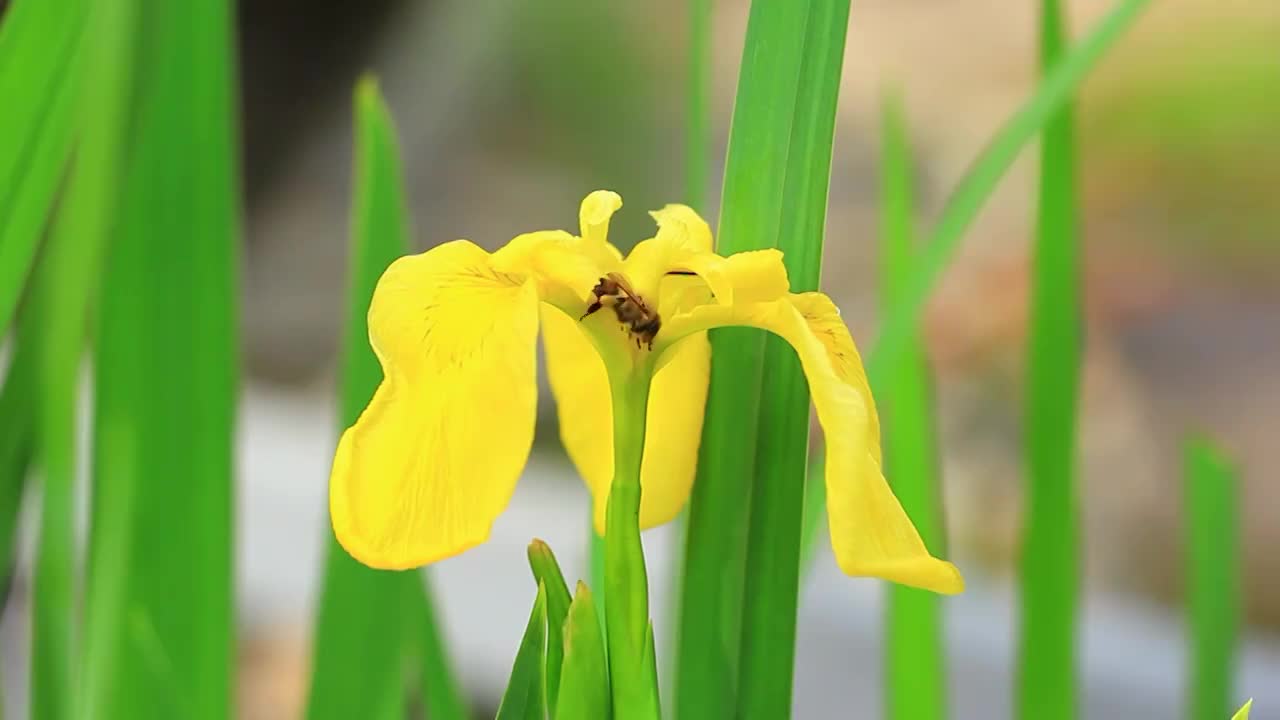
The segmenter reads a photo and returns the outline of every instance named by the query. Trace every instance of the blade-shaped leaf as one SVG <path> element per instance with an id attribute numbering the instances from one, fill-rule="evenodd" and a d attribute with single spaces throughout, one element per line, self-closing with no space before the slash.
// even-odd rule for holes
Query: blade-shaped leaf
<path id="1" fill-rule="evenodd" d="M 937 479 L 938 473 L 937 442 L 933 424 L 932 389 L 924 351 L 919 333 L 913 333 L 904 344 L 900 360 L 886 376 L 882 388 L 882 428 L 886 474 L 904 509 L 912 519 L 931 554 L 945 556 L 941 501 Z M 939 599 L 934 593 L 894 584 L 889 587 L 885 643 L 886 717 L 904 720 L 941 720 L 945 715 L 945 687 Z M 884 307 L 892 309 L 915 261 L 911 159 L 900 101 L 894 96 L 884 102 L 881 189 L 881 298 Z"/>
<path id="2" fill-rule="evenodd" d="M 1074 156 L 1071 104 L 1066 102 L 1046 122 L 1041 141 L 1039 204 L 1033 273 L 1025 419 L 1027 485 L 1022 570 L 1019 704 L 1021 717 L 1070 719 L 1076 716 L 1076 609 L 1078 601 L 1077 510 L 1074 473 L 1076 411 L 1079 381 L 1080 335 Z M 1064 34 L 1058 0 L 1043 0 L 1041 11 L 1041 65 L 1046 73 L 1058 64 L 1063 53 Z"/>
<path id="3" fill-rule="evenodd" d="M 934 228 L 926 237 L 914 270 L 902 293 L 901 303 L 883 321 L 878 343 L 868 357 L 867 370 L 874 390 L 880 388 L 884 373 L 899 360 L 902 344 L 918 325 L 925 304 L 935 284 L 957 248 L 965 232 L 1023 148 L 1041 131 L 1052 115 L 1064 105 L 1104 54 L 1133 23 L 1151 0 L 1117 0 L 1116 4 L 1079 42 L 1072 46 L 1037 86 L 1033 93 L 1003 125 L 966 173 L 949 197 Z"/>
<path id="4" fill-rule="evenodd" d="M 495 720 L 541 720 L 545 718 L 543 690 L 544 686 L 544 668 L 547 618 L 546 613 L 546 589 L 540 582 L 530 619 L 515 658 L 509 681 Z"/>
<path id="5" fill-rule="evenodd" d="M 89 715 L 112 718 L 227 718 L 231 713 L 231 672 L 233 665 L 233 431 L 238 370 L 237 330 L 238 202 L 231 53 L 232 8 L 226 0 L 193 0 L 171 4 L 144 0 L 135 3 L 99 2 L 94 7 L 124 17 L 111 24 L 90 18 L 91 31 L 109 33 L 121 51 L 110 62 L 93 63 L 94 83 L 133 64 L 131 114 L 117 119 L 132 131 L 126 160 L 103 179 L 121 185 L 122 203 L 106 266 L 95 368 L 95 455 L 83 701 Z M 147 642 L 139 641 L 138 627 L 147 628 Z"/>
<path id="6" fill-rule="evenodd" d="M 528 548 L 528 558 L 535 580 L 546 588 L 547 598 L 548 631 L 546 665 L 546 695 L 548 716 L 556 717 L 557 698 L 561 684 L 561 667 L 567 641 L 564 636 L 566 619 L 573 601 L 557 561 L 551 549 L 545 542 L 535 539 Z M 586 589 L 580 585 L 579 591 Z"/>
<path id="7" fill-rule="evenodd" d="M 426 702 L 434 711 L 433 718 L 448 719 L 466 717 L 465 705 L 449 670 L 428 589 L 420 573 L 373 570 L 355 561 L 328 532 L 328 549 L 315 630 L 312 674 L 307 716 L 312 720 L 344 720 L 360 713 L 368 704 L 401 708 L 405 699 L 404 660 L 417 657 Z M 402 186 L 398 146 L 393 121 L 374 80 L 367 76 L 358 83 L 354 97 L 356 134 L 352 240 L 340 384 L 342 426 L 354 423 L 381 380 L 381 369 L 368 342 L 367 311 L 377 280 L 389 264 L 407 250 L 407 217 Z"/>
<path id="8" fill-rule="evenodd" d="M 738 718 L 777 718 L 790 713 L 801 540 L 810 419 L 808 386 L 794 350 L 780 338 L 768 337 L 766 345 L 760 404 L 760 427 L 750 513 L 737 708 Z M 793 293 L 817 290 L 819 280 L 836 111 L 850 5 L 849 0 L 810 0 L 808 8 L 785 173 L 782 212 L 776 243 L 783 255 Z"/>
<path id="9" fill-rule="evenodd" d="M 713 358 L 697 475 L 688 509 L 683 580 L 681 591 L 675 694 L 677 715 L 684 718 L 731 717 L 735 709 L 746 558 L 748 511 L 756 453 L 756 437 L 764 343 L 760 331 L 725 327 L 711 332 Z M 740 70 L 723 185 L 717 249 L 722 255 L 776 246 L 783 213 L 783 192 L 810 0 L 758 0 L 752 4 Z"/>
<path id="10" fill-rule="evenodd" d="M 604 639 L 592 595 L 585 584 L 579 582 L 563 626 L 564 644 L 564 657 L 558 689 L 559 702 L 552 716 L 557 720 L 605 720 L 611 716 L 609 685 Z M 548 672 L 552 666 L 548 655 Z"/>
<path id="11" fill-rule="evenodd" d="M 78 103 L 80 38 L 86 13 L 83 0 L 17 0 L 0 22 L 0 103 L 6 110 L 0 114 L 0 337 L 8 328 L 30 268 L 72 146 L 73 122 Z"/>
<path id="12" fill-rule="evenodd" d="M 1187 606 L 1190 642 L 1189 693 L 1189 716 L 1196 718 L 1224 717 L 1229 710 L 1234 694 L 1234 676 L 1237 634 L 1239 626 L 1239 560 L 1240 540 L 1237 472 L 1208 440 L 1196 439 L 1187 443 L 1184 450 L 1184 506 L 1186 515 L 1185 555 Z"/>

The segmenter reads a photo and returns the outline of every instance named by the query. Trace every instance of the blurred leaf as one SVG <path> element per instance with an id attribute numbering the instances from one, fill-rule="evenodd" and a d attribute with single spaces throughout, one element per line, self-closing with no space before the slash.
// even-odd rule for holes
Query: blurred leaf
<path id="1" fill-rule="evenodd" d="M 315 629 L 312 673 L 307 715 L 312 720 L 343 720 L 357 716 L 368 706 L 404 708 L 404 662 L 415 657 L 422 674 L 423 696 L 435 720 L 467 717 L 465 706 L 449 668 L 423 573 L 380 571 L 365 567 L 345 552 L 329 531 L 326 563 Z M 407 251 L 407 213 L 403 196 L 398 146 L 394 124 L 373 77 L 363 77 L 355 90 L 356 147 L 351 257 L 340 385 L 342 426 L 353 424 L 382 379 L 381 369 L 368 342 L 367 310 L 378 279 L 389 264 Z"/>
<path id="2" fill-rule="evenodd" d="M 238 214 L 231 37 L 232 9 L 225 0 L 190 0 L 180 3 L 140 0 L 134 3 L 99 1 L 89 26 L 113 52 L 91 65 L 95 87 L 113 89 L 131 79 L 133 103 L 104 118 L 92 115 L 85 132 L 103 123 L 132 130 L 127 158 L 118 165 L 85 156 L 87 137 L 77 159 L 100 174 L 101 183 L 120 187 L 122 201 L 107 263 L 95 364 L 95 456 L 83 700 L 87 715 L 111 718 L 229 718 L 235 637 L 233 614 L 233 432 L 238 371 L 236 338 Z M 130 628 L 147 627 L 149 640 L 143 643 Z M 159 655 L 171 661 L 164 672 L 151 660 Z"/>
<path id="3" fill-rule="evenodd" d="M 885 318 L 878 343 L 867 364 L 873 387 L 887 368 L 898 362 L 901 344 L 917 326 L 920 315 L 936 281 L 948 264 L 966 230 L 1026 144 L 1036 137 L 1057 112 L 1068 103 L 1081 83 L 1105 53 L 1133 23 L 1151 0 L 1117 0 L 1111 10 L 1105 15 L 1047 71 L 1031 96 L 1004 124 L 951 193 L 933 230 L 922 245 L 922 253 L 896 311 Z"/>
<path id="4" fill-rule="evenodd" d="M 14 379 L 33 382 L 35 460 L 42 476 L 41 509 L 33 583 L 31 715 L 42 720 L 69 718 L 75 714 L 74 660 L 78 652 L 73 642 L 77 634 L 75 512 L 76 418 L 80 362 L 86 336 L 88 309 L 97 289 L 103 251 L 118 202 L 116 173 L 125 139 L 129 82 L 126 59 L 129 6 L 125 4 L 89 8 L 95 29 L 82 50 L 77 39 L 65 47 L 58 99 L 27 168 L 43 197 L 19 194 L 17 210 L 29 224 L 4 240 L 33 243 L 44 221 L 32 215 L 46 213 L 70 146 L 73 117 L 96 119 L 82 128 L 77 159 L 58 215 L 31 282 L 19 335 L 19 357 L 14 361 Z M 79 3 L 59 3 L 74 12 L 87 12 Z M 98 71 L 90 83 L 80 77 L 90 67 Z M 16 457 L 26 454 L 28 448 L 14 447 Z"/>
<path id="5" fill-rule="evenodd" d="M 546 695 L 548 716 L 556 717 L 557 697 L 561 684 L 561 667 L 566 640 L 563 636 L 565 621 L 570 611 L 572 599 L 558 563 L 550 548 L 545 542 L 535 539 L 528 548 L 528 558 L 535 580 L 545 587 L 547 595 L 548 634 L 546 661 Z"/>
<path id="6" fill-rule="evenodd" d="M 886 474 L 896 495 L 932 554 L 945 556 L 945 548 L 931 379 L 919 332 L 907 337 L 898 362 L 884 378 L 881 416 Z M 935 593 L 890 583 L 886 613 L 886 718 L 905 720 L 941 720 L 945 715 L 945 678 L 939 598 Z M 912 162 L 900 99 L 896 95 L 885 98 L 882 116 L 881 232 L 881 294 L 883 306 L 892 309 L 913 267 L 916 256 L 915 243 Z"/>
<path id="7" fill-rule="evenodd" d="M 497 720 L 541 720 L 545 718 L 543 693 L 544 683 L 544 659 L 547 616 L 546 611 L 546 591 L 544 585 L 539 583 L 537 594 L 528 624 L 514 661 L 510 678 L 496 717 Z"/>
<path id="8" fill-rule="evenodd" d="M 611 717 L 609 685 L 604 640 L 592 595 L 585 584 L 579 581 L 563 627 L 564 641 L 564 657 L 558 689 L 559 702 L 551 716 L 558 720 L 603 720 Z M 549 675 L 553 665 L 548 652 L 547 670 Z"/>
<path id="9" fill-rule="evenodd" d="M 684 719 L 734 716 L 740 654 L 749 506 L 754 468 L 764 343 L 760 330 L 726 327 L 711 332 L 713 359 L 697 476 L 689 505 L 681 596 L 676 672 L 676 713 Z M 784 211 L 783 198 L 809 6 L 809 1 L 756 0 L 751 6 L 725 168 L 717 251 L 722 255 L 776 246 Z"/>
<path id="10" fill-rule="evenodd" d="M 868 358 L 867 369 L 874 390 L 878 389 L 886 371 L 899 361 L 903 344 L 918 326 L 920 316 L 936 282 L 947 265 L 967 229 L 1025 145 L 1039 133 L 1054 113 L 1061 109 L 1102 56 L 1131 25 L 1150 0 L 1118 0 L 1114 6 L 1044 77 L 1031 96 L 1004 124 L 951 193 L 933 230 L 926 238 L 910 279 L 903 291 L 900 304 L 884 318 L 878 343 Z"/>
<path id="11" fill-rule="evenodd" d="M 712 23 L 712 0 L 688 0 L 689 24 L 685 158 L 685 203 L 701 213 L 705 213 L 709 178 L 710 102 Z"/>
<path id="12" fill-rule="evenodd" d="M 415 631 L 406 635 L 407 654 L 417 661 L 421 684 L 421 692 L 429 720 L 468 720 L 471 716 L 464 696 L 454 674 L 437 616 L 431 584 L 425 573 L 414 573 L 423 583 L 417 591 L 411 592 L 408 613 L 411 625 L 415 626 Z"/>
<path id="13" fill-rule="evenodd" d="M 1239 562 L 1240 540 L 1237 474 L 1220 451 L 1205 439 L 1192 439 L 1184 447 L 1185 479 L 1183 506 L 1187 515 L 1185 544 L 1186 592 L 1190 641 L 1189 694 L 1189 718 L 1225 717 L 1234 695 L 1235 650 L 1239 620 Z"/>
<path id="14" fill-rule="evenodd" d="M 0 105 L 6 109 L 0 113 L 0 338 L 6 333 L 31 266 L 71 150 L 78 88 L 78 55 L 85 8 L 83 0 L 16 0 L 0 21 Z"/>
<path id="15" fill-rule="evenodd" d="M 35 347 L 39 341 L 29 335 L 40 323 L 23 318 L 33 317 L 29 302 L 18 318 L 18 338 L 13 346 L 13 357 L 0 393 L 0 426 L 6 429 L 0 435 L 0 588 L 7 582 L 14 561 L 17 520 L 23 498 L 26 477 L 34 446 L 36 389 L 34 375 L 36 368 Z"/>
<path id="16" fill-rule="evenodd" d="M 1232 720 L 1249 720 L 1249 717 L 1252 703 L 1252 699 L 1250 699 L 1233 715 Z"/>
<path id="17" fill-rule="evenodd" d="M 1077 508 L 1074 474 L 1081 335 L 1080 329 L 1073 114 L 1069 101 L 1047 120 L 1041 142 L 1039 205 L 1033 272 L 1025 420 L 1027 485 L 1022 570 L 1019 707 L 1022 718 L 1058 718 L 1068 720 L 1076 715 L 1076 611 L 1078 599 Z M 1058 0 L 1041 1 L 1041 71 L 1050 73 L 1063 54 L 1064 32 Z"/>
<path id="18" fill-rule="evenodd" d="M 775 718 L 788 716 L 791 707 L 800 553 L 810 420 L 809 389 L 796 353 L 783 339 L 769 335 L 766 339 L 761 391 L 756 472 L 751 488 L 747 565 L 743 615 L 737 716 L 744 718 Z M 791 127 L 776 244 L 782 252 L 793 293 L 818 289 L 836 113 L 850 5 L 849 0 L 811 0 L 808 5 Z"/>

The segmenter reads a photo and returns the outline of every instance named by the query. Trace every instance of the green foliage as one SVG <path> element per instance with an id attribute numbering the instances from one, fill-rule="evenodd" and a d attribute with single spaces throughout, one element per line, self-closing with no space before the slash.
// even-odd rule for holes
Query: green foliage
<path id="1" fill-rule="evenodd" d="M 935 433 L 931 378 L 920 333 L 915 331 L 905 341 L 900 359 L 885 377 L 880 405 L 885 469 L 896 495 L 932 554 L 946 556 L 939 476 L 938 442 Z M 935 593 L 893 584 L 888 589 L 885 668 L 886 718 L 905 720 L 940 720 L 945 717 L 945 678 L 940 607 L 941 600 Z M 893 308 L 916 260 L 912 162 L 900 99 L 895 95 L 885 99 L 882 116 L 881 185 L 881 301 L 886 308 Z"/>
<path id="2" fill-rule="evenodd" d="M 76 111 L 84 109 L 80 103 L 81 41 L 86 9 L 84 0 L 21 0 L 14 2 L 0 24 L 0 97 L 6 110 L 0 114 L 0 337 L 6 333 L 32 264 L 72 148 Z"/>
<path id="3" fill-rule="evenodd" d="M 547 616 L 546 611 L 546 591 L 543 584 L 539 582 L 537 594 L 527 627 L 515 658 L 509 681 L 495 720 L 543 720 L 545 713 L 544 686 L 545 682 L 544 673 Z"/>
<path id="4" fill-rule="evenodd" d="M 1078 242 L 1077 237 L 1073 116 L 1068 102 L 1047 120 L 1041 140 L 1040 189 L 1033 277 L 1025 419 L 1027 496 L 1022 564 L 1022 600 L 1018 700 L 1021 718 L 1071 718 L 1076 714 L 1075 650 L 1076 610 L 1078 600 L 1077 503 L 1074 483 L 1076 423 L 1081 345 Z M 1043 0 L 1041 12 L 1041 66 L 1047 74 L 1060 62 L 1065 37 L 1058 0 Z"/>
<path id="5" fill-rule="evenodd" d="M 586 585 L 579 581 L 563 627 L 564 651 L 562 667 L 556 668 L 549 652 L 547 660 L 547 673 L 550 678 L 553 668 L 560 679 L 558 692 L 559 702 L 549 713 L 556 720 L 604 720 L 611 716 L 609 684 L 604 639 L 592 596 Z M 558 634 L 559 628 L 553 624 L 551 634 Z"/>
<path id="6" fill-rule="evenodd" d="M 226 718 L 230 713 L 234 631 L 232 607 L 232 435 L 237 377 L 237 202 L 230 5 L 222 0 L 197 0 L 176 4 L 139 0 L 132 18 L 127 3 L 100 3 L 90 25 L 114 48 L 110 61 L 92 63 L 93 87 L 115 72 L 133 81 L 132 105 L 120 107 L 111 124 L 133 130 L 121 171 L 101 158 L 79 158 L 100 171 L 102 183 L 122 183 L 120 212 L 106 268 L 96 360 L 95 453 L 84 699 L 86 711 L 106 717 L 154 718 Z"/>
<path id="7" fill-rule="evenodd" d="M 548 634 L 545 667 L 547 713 L 552 717 L 557 717 L 557 699 L 561 684 L 561 668 L 567 642 L 565 623 L 570 611 L 571 603 L 576 599 L 570 597 L 569 591 L 557 561 L 549 546 L 539 540 L 533 540 L 528 549 L 528 557 L 535 579 L 546 589 L 547 599 Z M 579 594 L 586 590 L 580 585 Z M 595 618 L 594 610 L 590 615 Z"/>
<path id="8" fill-rule="evenodd" d="M 758 443 L 750 510 L 738 688 L 737 715 L 743 718 L 776 718 L 790 714 L 802 525 L 808 449 L 810 406 L 807 382 L 795 352 L 783 339 L 766 337 L 760 404 Z M 780 218 L 775 243 L 782 252 L 793 292 L 816 291 L 819 281 L 836 111 L 850 7 L 848 0 L 813 0 L 809 3 L 790 125 Z"/>
<path id="9" fill-rule="evenodd" d="M 422 692 L 435 720 L 466 718 L 466 707 L 450 672 L 425 577 L 420 573 L 373 570 L 352 559 L 329 532 L 328 553 L 316 622 L 308 716 L 312 720 L 344 719 L 358 715 L 370 705 L 403 709 L 405 664 L 416 661 L 421 672 Z M 341 383 L 341 421 L 344 427 L 354 422 L 381 380 L 381 369 L 368 343 L 367 310 L 378 278 L 391 262 L 407 251 L 407 226 L 398 148 L 393 121 L 373 78 L 362 78 L 355 92 L 356 139 L 351 261 L 349 268 L 347 314 L 343 340 Z"/>
<path id="10" fill-rule="evenodd" d="M 1004 124 L 951 193 L 933 229 L 922 243 L 920 255 L 896 305 L 883 320 L 879 342 L 868 358 L 867 369 L 873 388 L 878 389 L 886 372 L 899 361 L 903 345 L 918 326 L 925 303 L 967 229 L 1025 145 L 1040 133 L 1052 116 L 1061 109 L 1104 54 L 1133 23 L 1151 0 L 1118 0 L 1115 6 L 1047 72 L 1030 97 Z"/>
<path id="11" fill-rule="evenodd" d="M 689 506 L 677 649 L 676 713 L 681 718 L 731 717 L 735 707 L 742 622 L 750 483 L 755 471 L 757 422 L 764 342 L 759 331 L 737 328 L 712 331 L 713 363 L 696 480 Z M 724 254 L 776 246 L 783 215 L 783 198 L 799 75 L 810 3 L 758 0 L 752 4 L 726 161 L 717 251 Z"/>
<path id="12" fill-rule="evenodd" d="M 1189 709 L 1188 717 L 1196 720 L 1225 717 L 1232 704 L 1237 634 L 1239 626 L 1239 554 L 1240 546 L 1238 484 L 1237 473 L 1218 449 L 1205 439 L 1192 439 L 1184 447 L 1184 506 L 1186 514 L 1185 558 L 1186 590 L 1190 642 Z"/>

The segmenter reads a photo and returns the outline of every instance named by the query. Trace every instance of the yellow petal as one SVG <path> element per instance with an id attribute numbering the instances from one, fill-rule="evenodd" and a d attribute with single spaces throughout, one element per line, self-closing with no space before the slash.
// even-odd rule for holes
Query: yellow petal
<path id="1" fill-rule="evenodd" d="M 641 469 L 641 528 L 650 528 L 674 519 L 688 498 L 695 474 L 710 365 L 710 346 L 703 332 L 686 338 L 670 351 L 672 358 L 653 378 L 646 416 L 646 440 Z M 576 321 L 556 309 L 544 306 L 542 315 L 544 344 L 549 381 L 557 402 L 561 440 L 592 495 L 594 524 L 598 532 L 604 533 L 606 502 L 613 471 L 612 422 L 611 397 L 604 363 Z"/>
<path id="2" fill-rule="evenodd" d="M 938 592 L 953 594 L 963 590 L 963 578 L 952 564 L 932 557 L 882 475 L 878 418 L 858 352 L 837 310 L 825 294 L 808 293 L 765 302 L 701 306 L 670 322 L 670 342 L 687 333 L 720 326 L 744 325 L 765 329 L 782 337 L 798 352 L 826 440 L 826 468 L 827 500 L 831 538 L 838 565 L 848 576 L 873 576 Z"/>
<path id="3" fill-rule="evenodd" d="M 592 254 L 584 251 L 584 241 L 566 232 L 557 230 L 533 232 L 519 235 L 491 256 L 489 266 L 498 274 L 514 277 L 532 276 L 538 282 L 538 294 L 542 299 L 570 312 L 580 312 L 590 301 L 592 288 L 605 273 L 617 267 L 617 260 L 602 266 Z"/>
<path id="4" fill-rule="evenodd" d="M 581 237 L 584 251 L 601 266 L 616 264 L 621 260 L 621 255 L 617 248 L 608 242 L 608 230 L 610 219 L 622 206 L 622 201 L 619 195 L 611 191 L 598 190 L 589 194 L 581 203 L 579 216 Z"/>
<path id="5" fill-rule="evenodd" d="M 650 213 L 658 223 L 658 231 L 654 238 L 638 243 L 625 260 L 623 270 L 634 286 L 644 297 L 657 298 L 662 279 L 670 272 L 693 273 L 703 280 L 719 303 L 733 303 L 734 287 L 728 276 L 725 259 L 711 252 L 712 237 L 709 225 L 694 211 L 685 205 L 669 205 L 661 210 Z"/>
<path id="6" fill-rule="evenodd" d="M 493 522 L 508 503 L 531 447 L 536 407 L 536 343 L 538 299 L 535 282 L 494 272 L 487 252 L 466 241 L 456 241 L 395 261 L 378 282 L 369 311 L 370 340 L 385 377 L 362 415 L 340 440 L 330 478 L 330 510 L 337 539 L 352 556 L 373 568 L 402 569 L 424 565 L 458 553 L 486 540 Z"/>

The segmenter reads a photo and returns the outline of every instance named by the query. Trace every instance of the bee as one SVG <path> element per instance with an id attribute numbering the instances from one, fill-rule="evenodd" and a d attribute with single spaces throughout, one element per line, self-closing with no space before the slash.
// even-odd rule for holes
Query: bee
<path id="1" fill-rule="evenodd" d="M 638 349 L 644 342 L 652 351 L 655 338 L 661 326 L 661 320 L 656 310 L 648 305 L 644 299 L 637 294 L 623 275 L 612 272 L 601 278 L 592 291 L 594 299 L 580 319 L 580 321 L 604 307 L 606 301 L 612 300 L 612 306 L 619 322 L 628 327 L 636 342 Z"/>

